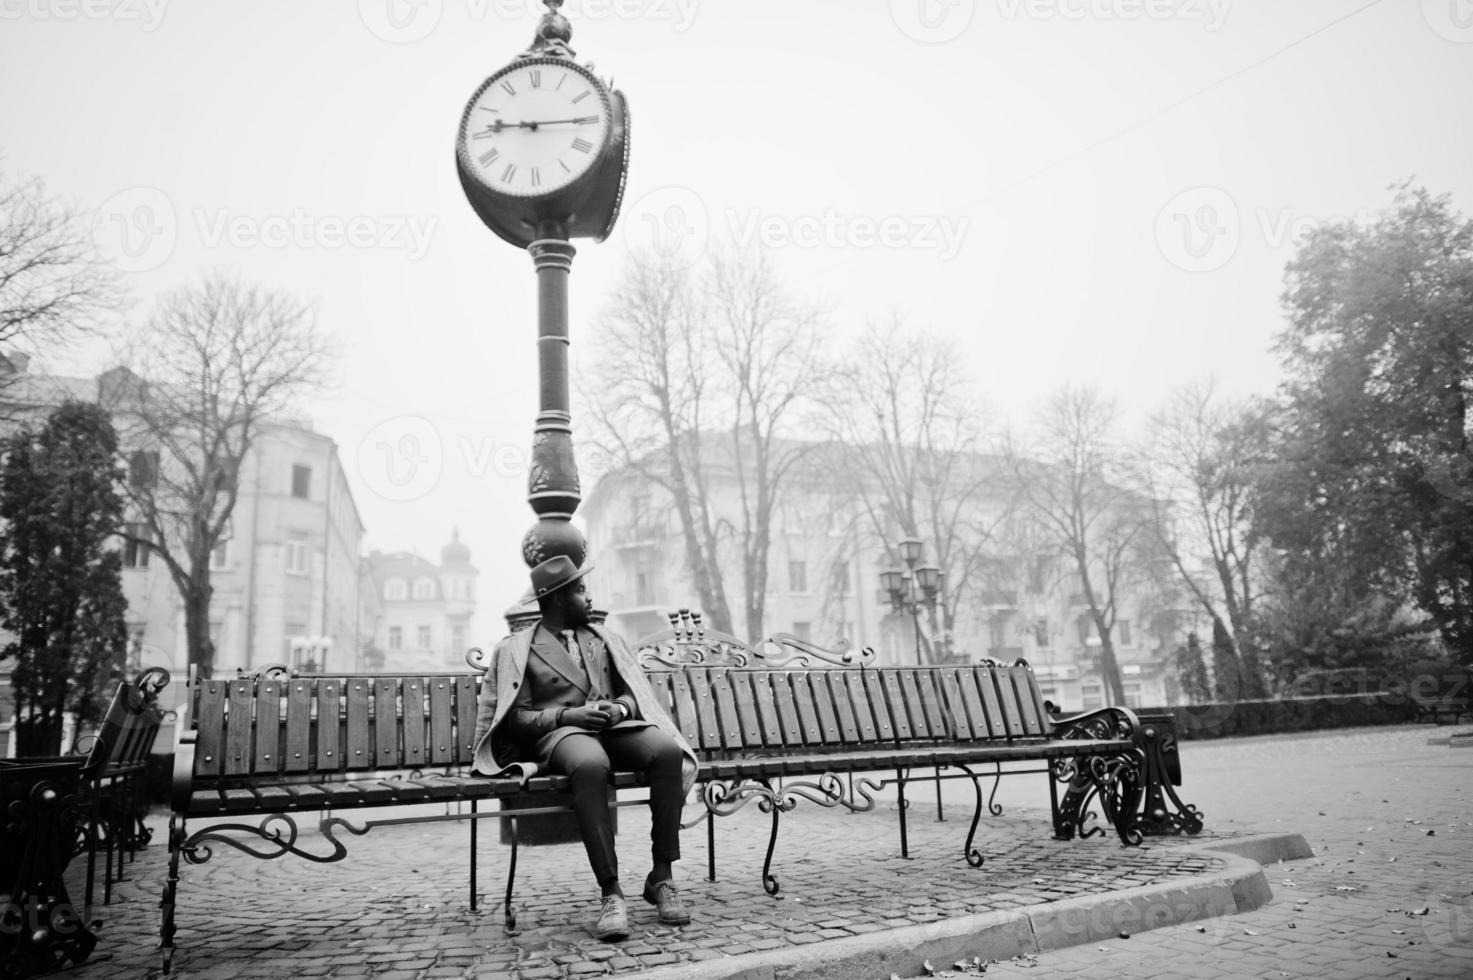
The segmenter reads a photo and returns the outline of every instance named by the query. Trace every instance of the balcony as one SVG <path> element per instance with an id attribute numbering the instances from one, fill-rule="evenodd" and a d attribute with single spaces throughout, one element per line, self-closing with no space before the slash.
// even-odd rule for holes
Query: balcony
<path id="1" fill-rule="evenodd" d="M 608 538 L 610 546 L 621 549 L 644 547 L 656 547 L 662 545 L 670 534 L 667 520 L 646 518 L 634 522 L 615 525 L 610 531 Z"/>

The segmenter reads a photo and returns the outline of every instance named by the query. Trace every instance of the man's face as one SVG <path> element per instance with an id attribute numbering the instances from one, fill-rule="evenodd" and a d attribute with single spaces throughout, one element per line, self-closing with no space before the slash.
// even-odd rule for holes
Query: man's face
<path id="1" fill-rule="evenodd" d="M 591 614 L 593 607 L 593 600 L 588 591 L 585 579 L 581 578 L 565 588 L 562 599 L 564 619 L 568 625 L 575 626 L 587 625 L 591 620 Z"/>

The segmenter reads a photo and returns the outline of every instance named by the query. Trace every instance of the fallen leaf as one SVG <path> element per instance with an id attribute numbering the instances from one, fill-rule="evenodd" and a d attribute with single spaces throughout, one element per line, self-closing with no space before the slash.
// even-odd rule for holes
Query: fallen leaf
<path id="1" fill-rule="evenodd" d="M 1388 858 L 1388 863 L 1393 863 L 1397 861 L 1397 857 L 1395 856 L 1391 856 L 1393 857 Z"/>
<path id="2" fill-rule="evenodd" d="M 1434 829 L 1428 829 L 1424 832 L 1426 836 L 1435 836 L 1436 832 Z"/>
<path id="3" fill-rule="evenodd" d="M 1256 936 L 1260 934 L 1259 933 L 1251 929 L 1244 928 L 1244 934 L 1252 936 Z"/>
<path id="4" fill-rule="evenodd" d="M 1296 923 L 1290 922 L 1287 927 L 1290 929 L 1297 929 Z"/>
<path id="5" fill-rule="evenodd" d="M 1207 929 L 1203 926 L 1197 926 L 1196 931 L 1200 933 L 1205 933 Z"/>
<path id="6" fill-rule="evenodd" d="M 1131 935 L 1127 932 L 1121 931 L 1118 935 L 1120 939 L 1129 939 Z"/>
<path id="7" fill-rule="evenodd" d="M 1352 892 L 1359 890 L 1353 886 L 1348 886 L 1342 885 L 1340 886 L 1335 886 L 1335 891 Z"/>
<path id="8" fill-rule="evenodd" d="M 1412 910 L 1406 913 L 1408 916 L 1424 916 L 1428 915 L 1430 910 L 1428 906 L 1423 906 L 1418 909 Z"/>
<path id="9" fill-rule="evenodd" d="M 1291 887 L 1297 887 L 1297 883 L 1291 879 L 1283 879 L 1281 883 L 1286 886 Z"/>
<path id="10" fill-rule="evenodd" d="M 1392 932 L 1395 935 L 1404 935 L 1406 930 L 1399 929 L 1393 929 Z"/>

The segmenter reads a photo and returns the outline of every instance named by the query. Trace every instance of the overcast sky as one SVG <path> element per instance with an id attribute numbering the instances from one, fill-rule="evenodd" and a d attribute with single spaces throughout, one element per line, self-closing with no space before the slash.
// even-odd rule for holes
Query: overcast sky
<path id="1" fill-rule="evenodd" d="M 1003 415 L 1018 416 L 1063 381 L 1098 385 L 1141 413 L 1181 382 L 1215 375 L 1230 393 L 1269 392 L 1278 378 L 1268 344 L 1283 322 L 1278 297 L 1296 233 L 1314 221 L 1369 213 L 1391 202 L 1390 185 L 1412 178 L 1473 211 L 1473 2 L 1447 0 L 567 0 L 576 55 L 627 94 L 633 115 L 633 155 L 625 213 L 609 242 L 580 241 L 571 284 L 574 360 L 632 244 L 691 260 L 722 239 L 766 246 L 787 279 L 825 303 L 840 339 L 887 309 L 956 337 L 985 398 Z M 482 572 L 480 640 L 493 641 L 525 580 L 517 543 L 532 519 L 524 501 L 527 448 L 535 411 L 535 286 L 530 259 L 481 227 L 464 201 L 452 165 L 458 115 L 480 81 L 528 46 L 542 5 L 524 0 L 0 0 L 0 149 L 6 170 L 45 177 L 52 193 L 98 213 L 98 243 L 127 270 L 143 316 L 152 297 L 216 267 L 318 300 L 322 324 L 346 340 L 338 388 L 309 409 L 319 428 L 337 440 L 373 547 L 435 556 L 456 524 Z M 43 365 L 61 373 L 94 372 L 106 359 L 95 349 Z"/>

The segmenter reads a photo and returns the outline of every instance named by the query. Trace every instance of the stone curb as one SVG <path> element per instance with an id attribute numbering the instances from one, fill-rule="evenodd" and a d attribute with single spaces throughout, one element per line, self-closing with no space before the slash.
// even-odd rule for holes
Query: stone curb
<path id="1" fill-rule="evenodd" d="M 1223 861 L 1225 867 L 1187 882 L 1143 886 L 1013 910 L 982 913 L 833 940 L 806 947 L 745 954 L 635 973 L 647 980 L 879 980 L 892 974 L 922 976 L 925 959 L 939 967 L 975 957 L 999 960 L 1110 939 L 1156 928 L 1257 909 L 1273 897 L 1262 865 L 1314 856 L 1306 840 L 1299 834 L 1266 834 L 1190 846 L 1186 848 Z"/>

